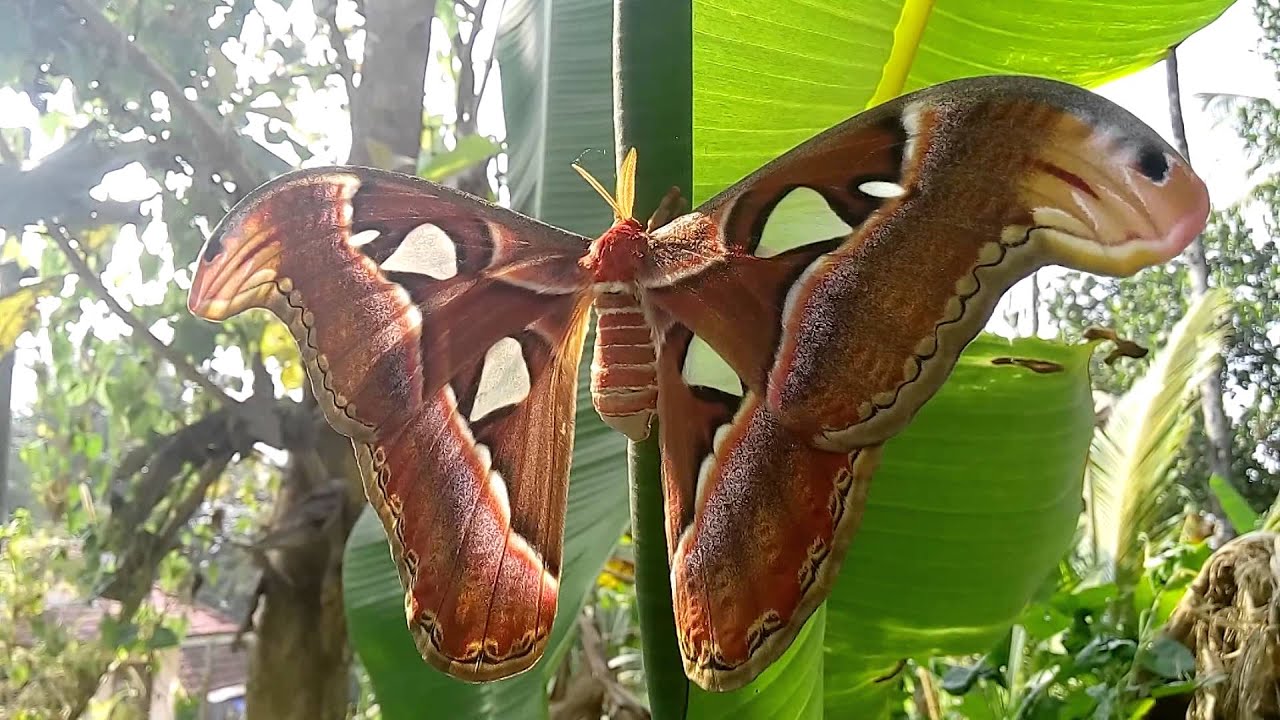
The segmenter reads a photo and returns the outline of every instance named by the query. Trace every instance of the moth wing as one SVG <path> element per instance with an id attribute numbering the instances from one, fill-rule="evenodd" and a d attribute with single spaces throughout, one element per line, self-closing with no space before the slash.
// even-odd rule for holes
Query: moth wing
<path id="1" fill-rule="evenodd" d="M 554 617 L 558 594 L 569 467 L 573 442 L 577 373 L 588 316 L 587 280 L 578 264 L 588 241 L 455 191 L 413 177 L 360 168 L 323 168 L 296 172 L 265 184 L 235 207 L 208 240 L 193 282 L 189 305 L 194 313 L 217 321 L 252 307 L 266 308 L 289 324 L 304 358 L 315 396 L 331 425 L 353 439 L 368 498 L 383 522 L 406 592 L 406 619 L 425 660 L 458 678 L 475 681 L 505 677 L 531 667 L 542 654 Z"/>

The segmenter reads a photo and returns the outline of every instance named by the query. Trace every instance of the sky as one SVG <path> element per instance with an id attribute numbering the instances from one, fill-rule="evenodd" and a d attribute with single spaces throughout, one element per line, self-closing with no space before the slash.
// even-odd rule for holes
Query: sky
<path id="1" fill-rule="evenodd" d="M 1186 41 L 1178 51 L 1184 113 L 1193 166 L 1208 184 L 1214 205 L 1220 207 L 1238 200 L 1252 185 L 1242 144 L 1230 127 L 1215 121 L 1213 113 L 1203 107 L 1200 94 L 1227 93 L 1266 97 L 1280 104 L 1280 90 L 1271 65 L 1256 52 L 1261 35 L 1249 0 L 1235 3 L 1218 20 Z M 109 286 L 118 289 L 125 304 L 156 302 L 163 296 L 163 287 L 145 287 L 132 278 L 140 251 L 160 251 L 167 243 L 163 224 L 154 222 L 138 230 L 125 228 L 103 276 Z M 1159 64 L 1099 88 L 1097 92 L 1125 107 L 1172 142 L 1164 65 Z M 307 164 L 328 164 L 344 160 L 350 147 L 349 127 L 340 106 L 342 94 L 335 86 L 332 92 L 304 93 L 300 112 L 304 134 L 331 138 L 318 146 L 319 155 Z M 241 36 L 247 42 L 227 49 L 231 61 L 238 52 L 253 56 L 260 38 L 313 26 L 309 0 L 257 4 L 262 16 L 251 16 L 250 25 Z M 33 127 L 33 155 L 39 157 L 55 148 L 62 138 L 44 137 L 34 108 L 23 95 L 0 89 L 0 127 Z M 35 377 L 30 365 L 38 359 L 42 343 L 29 335 L 20 342 L 14 382 L 13 410 L 24 413 L 34 402 Z M 98 191 L 118 200 L 148 197 L 157 189 L 139 166 L 119 171 Z M 478 119 L 481 133 L 503 137 L 499 74 L 489 81 Z M 88 322 L 78 332 L 91 331 L 103 338 L 129 332 L 126 326 L 100 306 L 85 303 Z M 428 74 L 427 112 L 450 114 L 453 90 L 440 70 Z M 1011 325 L 999 308 L 989 329 L 1002 334 L 1026 334 L 1030 318 L 1015 318 Z M 486 56 L 502 3 L 490 3 L 476 55 Z M 244 365 L 236 348 L 215 359 L 217 370 L 237 375 Z M 267 77 L 270 67 L 237 67 L 237 82 L 243 86 Z M 1013 289 L 1002 306 L 1026 306 L 1031 287 L 1026 281 Z M 181 263 L 168 259 L 162 279 L 189 282 Z M 33 260 L 39 257 L 39 238 L 28 236 L 23 253 Z M 434 25 L 432 47 L 448 47 L 441 24 Z M 69 92 L 59 94 L 50 105 L 72 111 Z M 163 323 L 152 329 L 167 342 L 172 331 Z M 353 55 L 358 62 L 358 43 L 349 43 Z M 350 12 L 351 3 L 339 3 L 340 11 Z M 160 213 L 158 197 L 149 212 Z M 287 157 L 293 152 L 284 145 L 280 153 Z M 261 125 L 253 133 L 261 137 Z"/>

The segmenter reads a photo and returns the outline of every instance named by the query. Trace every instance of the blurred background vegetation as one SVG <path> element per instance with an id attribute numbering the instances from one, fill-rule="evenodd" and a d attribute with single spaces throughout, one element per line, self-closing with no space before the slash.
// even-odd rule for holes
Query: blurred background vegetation
<path id="1" fill-rule="evenodd" d="M 264 180 L 296 167 L 349 162 L 414 173 L 512 206 L 588 236 L 607 226 L 609 212 L 569 168 L 578 159 L 607 181 L 613 167 L 612 0 L 0 0 L 0 406 L 0 678 L 0 718 L 649 718 L 649 681 L 640 659 L 624 444 L 581 404 L 559 618 L 549 654 L 530 674 L 480 687 L 456 683 L 421 664 L 404 629 L 402 598 L 378 523 L 368 513 L 347 443 L 318 419 L 288 330 L 263 313 L 212 326 L 185 312 L 192 262 L 209 230 L 235 201 Z M 1237 534 L 1274 529 L 1280 468 L 1280 268 L 1274 236 L 1280 221 L 1280 110 L 1261 93 L 1178 96 L 1176 64 L 1156 110 L 1185 149 L 1180 112 L 1213 122 L 1244 149 L 1245 189 L 1218 206 L 1196 252 L 1126 281 L 1048 272 L 1015 290 L 990 329 L 999 333 L 976 342 L 947 388 L 888 453 L 840 586 L 785 659 L 743 695 L 690 698 L 688 717 L 1055 718 L 1180 717 L 1238 678 L 1230 647 L 1208 644 L 1179 605 L 1214 552 Z M 1172 0 L 1154 9 L 1117 0 L 1086 5 L 903 0 L 823 4 L 696 0 L 690 53 L 695 203 L 823 127 L 908 89 L 976 72 L 1032 72 L 1096 87 L 1151 65 L 1228 8 L 1227 0 Z M 1280 76 L 1280 6 L 1243 0 L 1226 12 L 1256 28 L 1269 81 Z M 1090 330 L 1100 326 L 1153 351 L 1147 358 L 1106 362 Z M 1007 357 L 1042 359 L 1058 370 L 1042 374 Z"/>

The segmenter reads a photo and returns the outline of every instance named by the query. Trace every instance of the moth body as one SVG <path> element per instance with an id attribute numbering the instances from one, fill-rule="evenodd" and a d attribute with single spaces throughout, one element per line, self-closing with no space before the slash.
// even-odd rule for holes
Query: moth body
<path id="1" fill-rule="evenodd" d="M 628 218 L 617 222 L 592 243 L 588 254 L 582 258 L 581 264 L 590 274 L 597 287 L 603 284 L 617 283 L 626 284 L 635 282 L 650 238 L 638 221 Z"/>
<path id="2" fill-rule="evenodd" d="M 547 646 L 558 600 L 580 363 L 593 310 L 597 323 L 590 391 L 603 421 L 634 440 L 658 426 L 673 608 L 686 674 L 703 688 L 728 691 L 749 683 L 786 650 L 832 588 L 859 523 L 882 444 L 901 430 L 936 392 L 1010 286 L 1046 263 L 1109 275 L 1126 275 L 1177 256 L 1204 226 L 1210 205 L 1204 182 L 1155 132 L 1113 104 L 1080 88 L 1037 78 L 988 77 L 953 81 L 884 103 L 805 142 L 681 217 L 651 229 L 634 219 L 636 152 L 621 161 L 614 194 L 580 169 L 613 210 L 614 225 L 593 241 L 419 178 L 364 168 L 310 168 L 274 180 L 245 197 L 210 236 L 191 284 L 189 308 L 200 317 L 221 321 L 249 308 L 266 308 L 283 320 L 298 342 L 317 402 L 332 426 L 352 438 L 368 498 L 382 521 L 406 594 L 406 622 L 426 662 L 466 681 L 496 680 L 531 668 Z"/>
<path id="3" fill-rule="evenodd" d="M 594 355 L 591 370 L 591 388 L 594 407 L 606 424 L 635 441 L 647 437 L 651 419 L 657 411 L 657 352 L 651 327 L 640 301 L 636 284 L 616 281 L 598 281 L 593 287 L 594 303 L 597 319 Z"/>

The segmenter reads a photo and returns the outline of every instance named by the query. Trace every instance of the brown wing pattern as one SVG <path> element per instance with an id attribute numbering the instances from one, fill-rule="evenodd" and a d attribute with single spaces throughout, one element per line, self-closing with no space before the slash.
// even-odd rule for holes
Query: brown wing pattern
<path id="1" fill-rule="evenodd" d="M 529 668 L 541 656 L 554 616 L 558 590 L 569 461 L 572 453 L 576 382 L 589 302 L 578 261 L 588 241 L 441 187 L 408 177 L 361 169 L 319 169 L 289 174 L 255 191 L 224 220 L 207 245 L 193 283 L 190 306 L 197 315 L 220 320 L 252 307 L 266 307 L 290 325 L 306 362 L 316 396 L 330 423 L 354 440 L 369 499 L 385 525 L 406 591 L 406 616 L 424 658 L 441 669 L 467 680 L 495 679 Z"/>
<path id="2" fill-rule="evenodd" d="M 659 359 L 659 414 L 668 545 L 671 559 L 674 607 L 686 674 L 707 690 L 732 690 L 751 680 L 789 646 L 807 618 L 827 594 L 814 589 L 830 587 L 862 516 L 871 475 L 879 461 L 880 447 L 861 448 L 850 453 L 814 449 L 808 438 L 789 431 L 752 390 L 740 397 L 711 388 L 687 385 L 681 371 L 692 334 L 677 324 L 665 333 Z"/>
<path id="3" fill-rule="evenodd" d="M 880 445 L 899 431 L 937 390 L 1008 288 L 1037 267 L 1053 263 L 1095 272 L 1124 275 L 1177 255 L 1204 225 L 1208 209 L 1207 190 L 1182 159 L 1155 133 L 1115 105 L 1087 91 L 1047 80 L 1003 77 L 956 81 L 907 96 L 864 113 L 794 150 L 656 233 L 640 282 L 650 314 L 673 322 L 661 348 L 659 400 L 674 600 L 688 675 L 707 688 L 732 689 L 748 682 L 782 653 L 829 590 L 858 520 Z M 706 342 L 740 378 L 744 395 L 732 398 L 687 387 L 684 327 Z"/>

